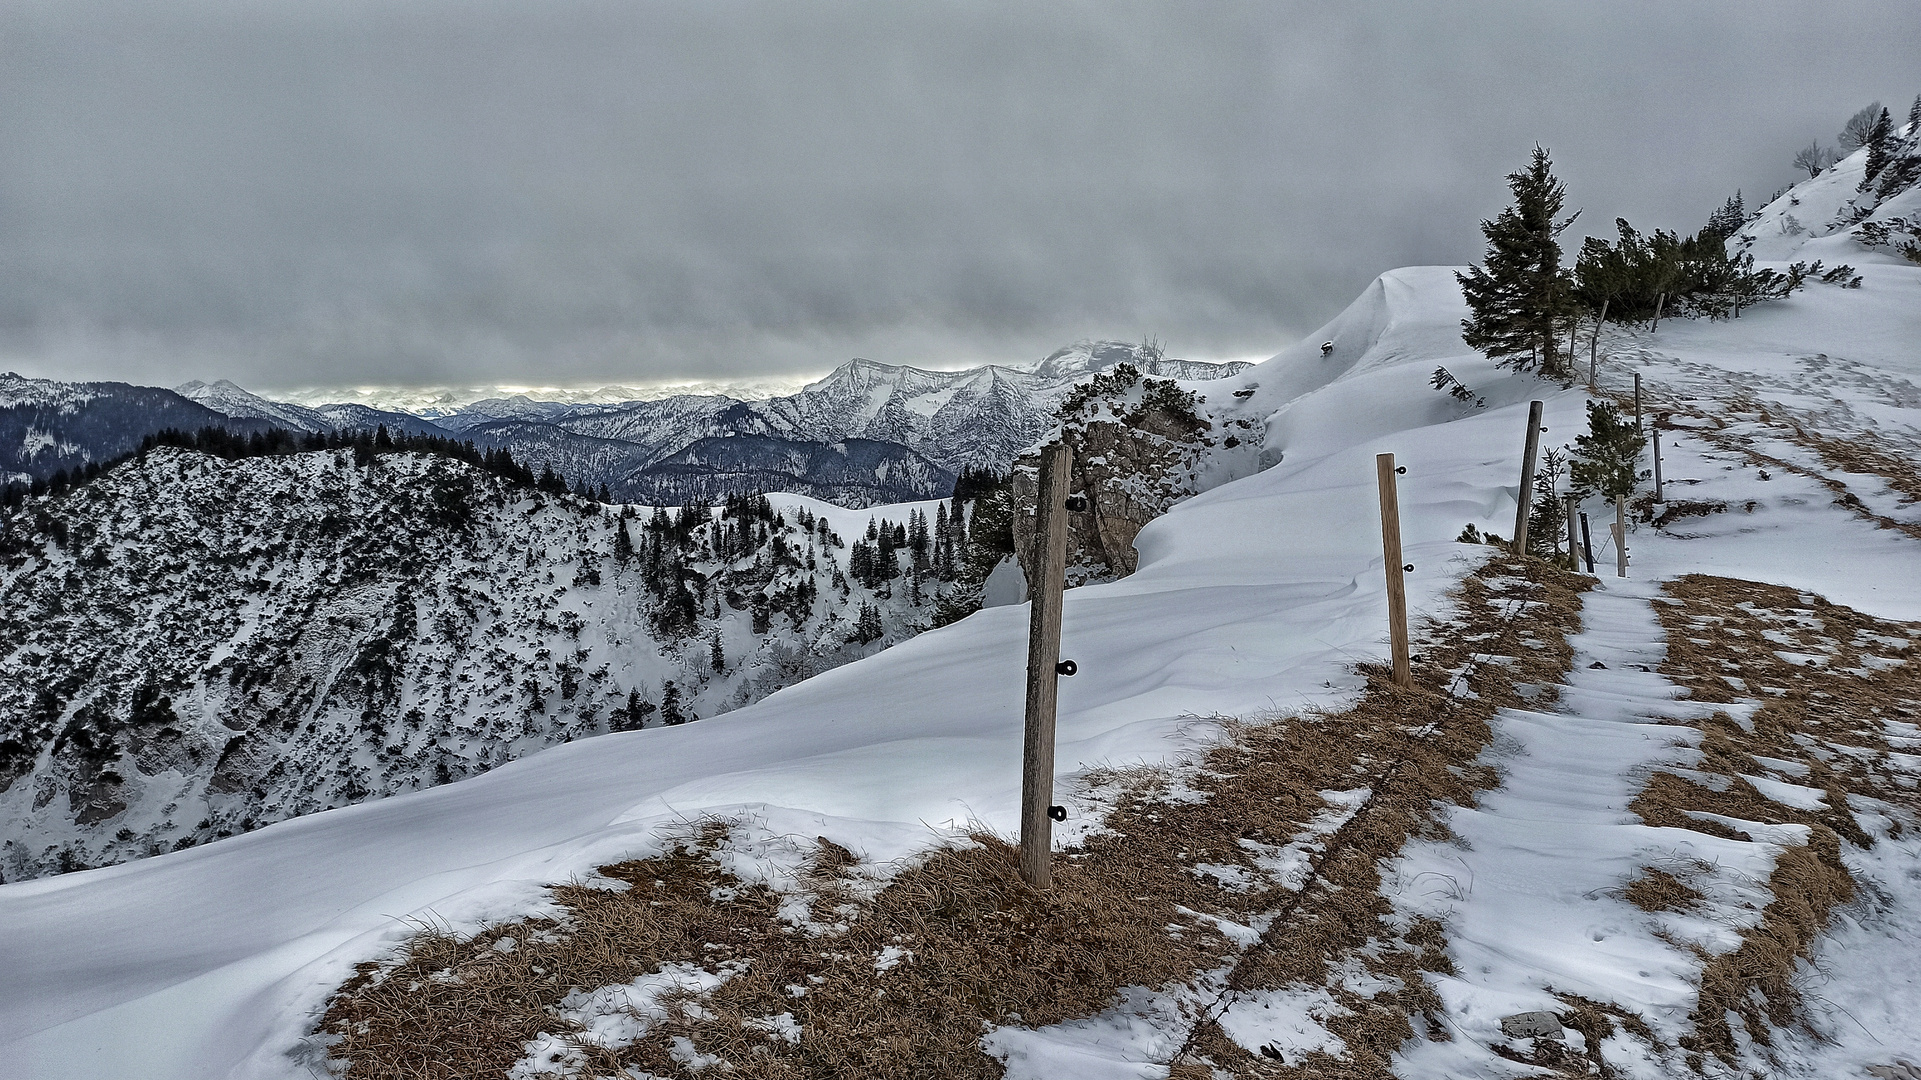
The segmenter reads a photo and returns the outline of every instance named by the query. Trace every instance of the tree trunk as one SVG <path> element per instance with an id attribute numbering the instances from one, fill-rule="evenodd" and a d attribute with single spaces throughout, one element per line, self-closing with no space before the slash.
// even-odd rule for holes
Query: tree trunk
<path id="1" fill-rule="evenodd" d="M 1590 353 L 1590 389 L 1595 388 L 1597 379 L 1598 338 L 1601 328 L 1605 321 L 1611 297 L 1604 300 L 1591 340 Z"/>
<path id="2" fill-rule="evenodd" d="M 1650 332 L 1658 329 L 1658 324 L 1662 316 L 1664 310 L 1665 292 L 1657 293 L 1657 306 L 1653 322 L 1650 328 Z"/>

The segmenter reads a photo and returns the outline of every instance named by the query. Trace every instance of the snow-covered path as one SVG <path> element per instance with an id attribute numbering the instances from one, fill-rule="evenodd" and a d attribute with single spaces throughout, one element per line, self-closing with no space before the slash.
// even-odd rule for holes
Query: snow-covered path
<path id="1" fill-rule="evenodd" d="M 1446 920 L 1459 975 L 1434 979 L 1456 1030 L 1453 1041 L 1410 1044 L 1406 1075 L 1482 1074 L 1502 1063 L 1486 1047 L 1504 1040 L 1498 1021 L 1506 1014 L 1564 1008 L 1558 993 L 1634 1005 L 1671 1042 L 1685 1027 L 1699 960 L 1648 935 L 1648 915 L 1619 897 L 1641 866 L 1696 859 L 1717 864 L 1732 888 L 1727 901 L 1756 900 L 1762 895 L 1737 883 L 1764 881 L 1773 866 L 1774 848 L 1641 824 L 1628 807 L 1653 765 L 1685 763 L 1700 733 L 1668 722 L 1704 717 L 1708 710 L 1680 699 L 1681 690 L 1655 671 L 1663 656 L 1662 633 L 1648 606 L 1658 589 L 1649 583 L 1611 578 L 1586 596 L 1573 669 L 1553 711 L 1502 711 L 1488 759 L 1503 770 L 1503 782 L 1475 807 L 1456 809 L 1449 820 L 1461 843 L 1412 845 L 1392 874 L 1394 900 L 1407 911 Z M 1610 1066 L 1629 1076 L 1666 1077 L 1675 1063 L 1647 1061 L 1633 1043 L 1617 1039 L 1601 1049 Z M 1715 925 L 1703 920 L 1685 939 L 1698 940 Z M 1725 930 L 1719 948 L 1732 945 L 1732 930 Z"/>

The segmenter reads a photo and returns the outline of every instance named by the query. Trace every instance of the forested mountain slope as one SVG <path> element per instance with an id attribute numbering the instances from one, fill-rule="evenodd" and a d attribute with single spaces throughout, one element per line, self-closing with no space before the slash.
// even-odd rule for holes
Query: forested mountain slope
<path id="1" fill-rule="evenodd" d="M 945 506 L 876 509 L 918 532 L 919 555 L 905 533 L 892 580 L 847 580 L 845 530 L 865 528 L 867 518 L 793 496 L 658 513 L 525 489 L 460 461 L 418 453 L 315 452 L 231 460 L 163 446 L 73 490 L 31 500 L 3 536 L 0 575 L 0 869 L 8 880 L 183 847 L 305 813 L 443 783 L 579 736 L 708 717 L 911 634 L 931 619 L 953 543 L 942 546 L 921 510 L 947 521 Z"/>

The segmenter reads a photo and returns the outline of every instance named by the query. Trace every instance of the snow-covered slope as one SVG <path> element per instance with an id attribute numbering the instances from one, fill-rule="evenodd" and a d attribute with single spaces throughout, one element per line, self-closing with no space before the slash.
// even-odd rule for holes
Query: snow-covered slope
<path id="1" fill-rule="evenodd" d="M 1817 176 L 1797 184 L 1766 205 L 1730 239 L 1730 247 L 1751 253 L 1757 261 L 1825 260 L 1828 265 L 1858 262 L 1863 253 L 1859 241 L 1865 236 L 1872 238 L 1872 225 L 1894 223 L 1893 244 L 1879 244 L 1883 251 L 1898 250 L 1901 241 L 1921 242 L 1921 130 L 1907 123 L 1896 130 L 1885 164 L 1873 179 L 1868 178 L 1871 150 L 1865 145 L 1837 161 Z"/>
<path id="2" fill-rule="evenodd" d="M 190 381 L 174 388 L 174 393 L 231 417 L 247 417 L 268 420 L 281 427 L 296 431 L 325 432 L 334 430 L 336 426 L 320 413 L 302 406 L 268 400 L 248 391 L 229 380 L 223 379 L 210 384 L 199 380 Z"/>
<path id="3" fill-rule="evenodd" d="M 320 1052 L 301 1043 L 332 987 L 407 936 L 413 919 L 461 927 L 544 904 L 543 886 L 606 862 L 656 852 L 676 825 L 708 812 L 743 817 L 757 836 L 823 836 L 883 863 L 976 825 L 1011 833 L 1018 803 L 1026 610 L 997 607 L 701 724 L 580 739 L 454 785 L 282 823 L 245 836 L 123 866 L 0 888 L 0 964 L 28 975 L 0 984 L 0 1058 L 29 1076 L 297 1077 Z M 1464 525 L 1510 530 L 1527 399 L 1545 398 L 1550 443 L 1569 441 L 1581 424 L 1584 394 L 1496 370 L 1461 345 L 1459 294 L 1446 267 L 1386 274 L 1329 326 L 1259 367 L 1200 387 L 1211 407 L 1260 423 L 1266 436 L 1233 474 L 1268 466 L 1185 501 L 1140 532 L 1138 573 L 1068 594 L 1063 647 L 1081 673 L 1062 683 L 1056 789 L 1073 826 L 1090 808 L 1077 780 L 1093 768 L 1167 762 L 1206 743 L 1215 728 L 1199 718 L 1343 703 L 1358 687 L 1352 663 L 1383 655 L 1385 628 L 1374 455 L 1397 453 L 1412 609 L 1430 613 L 1484 550 L 1453 542 Z M 1404 1076 L 1533 1074 L 1486 1051 L 1498 1017 L 1565 984 L 1667 1009 L 1698 964 L 1622 903 L 1589 887 L 1609 876 L 1584 863 L 1579 878 L 1533 882 L 1494 870 L 1561 865 L 1539 849 L 1593 840 L 1628 866 L 1642 827 L 1628 812 L 1644 718 L 1664 715 L 1673 692 L 1656 681 L 1602 681 L 1596 673 L 1560 719 L 1523 711 L 1497 718 L 1494 759 L 1514 780 L 1450 850 L 1413 849 L 1396 910 L 1445 916 L 1454 974 L 1434 977 L 1458 1037 L 1419 1035 L 1391 1063 Z M 1811 477 L 1763 478 L 1736 452 L 1679 431 L 1669 432 L 1669 483 L 1730 508 L 1681 533 L 1635 532 L 1633 588 L 1617 591 L 1622 613 L 1596 612 L 1584 660 L 1633 662 L 1645 581 L 1704 569 L 1779 582 L 1888 618 L 1921 619 L 1916 539 L 1856 514 Z M 1790 354 L 1842 324 L 1839 340 L 1884 343 L 1855 362 L 1888 388 L 1921 375 L 1911 318 L 1921 297 L 1921 270 L 1862 258 L 1863 288 L 1809 292 L 1743 315 L 1738 349 L 1693 349 L 1731 326 L 1700 324 L 1642 343 L 1738 382 L 1749 355 Z M 1144 1048 L 1181 1044 L 1179 1013 L 1127 1013 L 1024 1039 L 1011 1076 L 1167 1075 Z M 1887 918 L 1860 911 L 1866 948 L 1921 957 L 1910 933 L 1920 901 L 1899 875 L 1921 872 L 1912 848 L 1884 841 Z M 1887 1048 L 1842 1031 L 1824 1048 L 1794 1048 L 1796 1075 L 1839 1075 L 1877 1054 L 1915 1053 L 1911 1031 L 1882 1029 Z M 1311 1011 L 1283 994 L 1247 1013 L 1253 1046 L 1315 1038 Z M 1445 365 L 1488 402 L 1473 409 L 1426 385 L 1433 367 Z M 1917 1001 L 1911 983 L 1825 989 L 1843 1007 L 1869 996 Z M 1485 870 L 1451 871 L 1452 894 L 1421 886 L 1422 860 L 1446 856 Z M 1655 1076 L 1670 1063 L 1611 1054 L 1627 1076 Z M 1912 421 L 1921 404 L 1883 402 L 1882 424 Z M 1510 928 L 1553 931 L 1511 949 Z M 1634 352 L 1603 369 L 1617 389 Z M 1748 848 L 1765 863 L 1782 847 L 1764 840 Z"/>
<path id="4" fill-rule="evenodd" d="M 512 486 L 463 462 L 416 454 L 384 455 L 358 465 L 348 450 L 229 460 L 163 447 L 65 495 L 34 500 L 0 542 L 0 869 L 6 881 L 179 849 L 302 814 L 445 783 L 572 738 L 716 714 L 906 637 L 930 620 L 939 577 L 872 590 L 843 576 L 849 549 L 818 513 L 863 532 L 869 515 L 904 522 L 919 506 L 881 506 L 856 518 L 799 496 L 777 496 L 764 517 L 729 514 L 674 530 L 644 508 L 623 523 L 621 509 Z M 858 628 L 864 604 L 876 613 L 868 630 Z"/>

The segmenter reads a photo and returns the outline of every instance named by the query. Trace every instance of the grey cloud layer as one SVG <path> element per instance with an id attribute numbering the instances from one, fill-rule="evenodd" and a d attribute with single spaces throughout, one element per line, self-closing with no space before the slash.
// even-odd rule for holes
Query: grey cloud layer
<path id="1" fill-rule="evenodd" d="M 1921 90 L 1921 7 L 1901 0 L 1857 5 L 973 4 L 242 2 L 88 4 L 62 0 L 0 7 L 0 364 L 40 374 L 158 381 L 225 376 L 260 387 L 321 381 L 626 380 L 821 369 L 855 354 L 929 364 L 1037 355 L 1075 336 L 1159 334 L 1181 355 L 1269 352 L 1324 319 L 1382 268 L 1476 257 L 1476 222 L 1502 204 L 1501 177 L 1542 141 L 1599 228 L 1615 217 L 1690 228 L 1738 185 L 1755 197 L 1792 178 L 1785 160 L 1865 101 Z"/>

